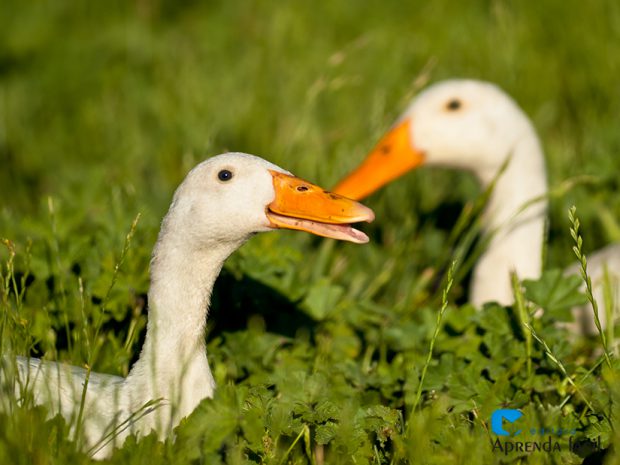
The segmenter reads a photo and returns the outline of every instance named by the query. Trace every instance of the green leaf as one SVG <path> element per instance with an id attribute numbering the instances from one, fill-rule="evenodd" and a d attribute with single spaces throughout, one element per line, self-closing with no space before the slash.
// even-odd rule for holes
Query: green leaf
<path id="1" fill-rule="evenodd" d="M 570 321 L 573 319 L 570 309 L 576 306 L 583 305 L 588 302 L 585 296 L 581 291 L 582 283 L 581 277 L 573 275 L 566 276 L 562 270 L 556 269 L 544 271 L 540 279 L 536 280 L 525 280 L 523 283 L 525 287 L 525 295 L 527 299 L 534 303 L 545 311 L 546 316 L 559 321 Z"/>
<path id="2" fill-rule="evenodd" d="M 303 302 L 303 306 L 310 315 L 317 320 L 323 320 L 335 309 L 344 292 L 341 286 L 331 284 L 328 279 L 322 278 L 310 288 Z"/>

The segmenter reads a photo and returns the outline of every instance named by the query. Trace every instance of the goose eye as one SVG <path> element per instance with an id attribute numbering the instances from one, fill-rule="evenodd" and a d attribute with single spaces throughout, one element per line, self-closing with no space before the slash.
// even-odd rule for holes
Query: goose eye
<path id="1" fill-rule="evenodd" d="M 229 181 L 233 176 L 232 172 L 229 170 L 225 169 L 218 172 L 218 179 L 221 181 Z"/>
<path id="2" fill-rule="evenodd" d="M 460 100 L 455 98 L 456 99 L 451 99 L 446 105 L 446 109 L 450 111 L 454 111 L 459 109 L 460 107 L 461 109 L 462 104 Z"/>

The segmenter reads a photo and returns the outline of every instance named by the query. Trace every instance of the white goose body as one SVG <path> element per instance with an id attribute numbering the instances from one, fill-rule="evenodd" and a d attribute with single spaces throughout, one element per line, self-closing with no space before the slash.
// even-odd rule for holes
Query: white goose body
<path id="1" fill-rule="evenodd" d="M 495 301 L 509 306 L 514 300 L 510 282 L 510 273 L 515 272 L 519 279 L 537 279 L 542 273 L 542 255 L 547 205 L 547 185 L 544 155 L 533 125 L 516 103 L 504 92 L 493 84 L 471 80 L 448 80 L 433 85 L 417 96 L 392 129 L 383 138 L 360 166 L 338 184 L 333 191 L 354 199 L 361 199 L 408 171 L 424 164 L 460 169 L 472 172 L 485 189 L 495 182 L 482 219 L 483 228 L 490 238 L 487 247 L 474 268 L 470 293 L 470 302 L 479 307 L 486 302 Z M 603 264 L 620 261 L 620 247 L 613 247 L 590 257 L 591 271 L 594 276 L 602 275 Z M 588 316 L 585 332 L 593 332 L 592 321 Z"/>
<path id="2" fill-rule="evenodd" d="M 120 445 L 128 433 L 148 434 L 152 429 L 164 437 L 205 398 L 212 397 L 215 385 L 208 363 L 205 342 L 206 319 L 213 285 L 227 257 L 255 233 L 280 228 L 297 229 L 328 237 L 362 243 L 368 240 L 364 234 L 350 227 L 348 223 L 374 219 L 372 211 L 357 203 L 333 194 L 293 176 L 274 165 L 251 155 L 232 153 L 211 158 L 193 169 L 176 191 L 170 210 L 164 219 L 151 261 L 151 280 L 149 292 L 149 317 L 143 350 L 127 378 L 91 373 L 85 395 L 83 422 L 80 428 L 85 450 L 97 458 L 108 457 L 115 445 Z M 17 357 L 15 366 L 7 356 L 3 361 L 5 372 L 3 383 L 8 381 L 7 371 L 16 366 L 19 377 L 13 380 L 17 397 L 23 393 L 20 383 L 33 395 L 34 404 L 48 404 L 51 416 L 59 412 L 75 426 L 87 371 L 74 366 Z"/>

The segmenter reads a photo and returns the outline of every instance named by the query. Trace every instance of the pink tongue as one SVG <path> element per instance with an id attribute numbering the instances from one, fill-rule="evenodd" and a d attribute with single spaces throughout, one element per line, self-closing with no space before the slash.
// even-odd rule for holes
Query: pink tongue
<path id="1" fill-rule="evenodd" d="M 302 220 L 308 223 L 308 229 L 310 229 L 316 234 L 327 237 L 336 239 L 345 240 L 356 243 L 365 243 L 369 242 L 368 236 L 362 232 L 353 228 L 347 224 L 331 224 L 314 222 L 309 220 Z"/>
<path id="2" fill-rule="evenodd" d="M 357 243 L 365 243 L 369 242 L 368 236 L 362 232 L 353 228 L 348 224 L 333 224 L 317 222 L 305 219 L 285 217 L 281 215 L 277 215 L 279 221 L 294 226 L 300 227 L 308 231 L 320 236 Z"/>

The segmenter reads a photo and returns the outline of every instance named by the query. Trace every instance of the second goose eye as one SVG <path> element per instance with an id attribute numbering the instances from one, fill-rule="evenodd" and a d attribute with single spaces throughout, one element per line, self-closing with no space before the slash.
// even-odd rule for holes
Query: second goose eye
<path id="1" fill-rule="evenodd" d="M 448 103 L 446 105 L 446 109 L 450 111 L 454 111 L 459 109 L 461 106 L 462 105 L 460 100 L 456 98 L 449 100 Z"/>
<path id="2" fill-rule="evenodd" d="M 218 172 L 218 179 L 221 181 L 228 181 L 233 178 L 233 173 L 229 170 L 225 169 Z"/>

